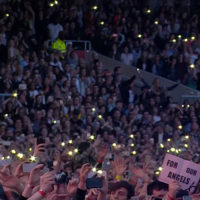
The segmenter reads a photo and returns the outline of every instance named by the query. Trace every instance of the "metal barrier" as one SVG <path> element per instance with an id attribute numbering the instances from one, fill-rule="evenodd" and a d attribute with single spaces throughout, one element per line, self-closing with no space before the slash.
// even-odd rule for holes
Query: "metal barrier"
<path id="1" fill-rule="evenodd" d="M 72 44 L 72 46 L 74 50 L 78 50 L 91 51 L 92 49 L 91 42 L 86 40 L 65 40 L 66 44 L 67 47 L 68 44 Z"/>

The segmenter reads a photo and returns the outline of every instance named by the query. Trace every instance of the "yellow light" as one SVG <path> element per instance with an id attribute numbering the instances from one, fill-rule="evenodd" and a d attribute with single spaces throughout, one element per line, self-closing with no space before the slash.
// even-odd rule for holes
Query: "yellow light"
<path id="1" fill-rule="evenodd" d="M 161 142 L 160 147 L 160 148 L 164 148 L 164 146 Z"/>
<path id="2" fill-rule="evenodd" d="M 161 171 L 164 169 L 161 167 L 159 167 L 158 170 Z"/>
<path id="3" fill-rule="evenodd" d="M 112 146 L 115 147 L 118 145 L 115 143 L 113 143 Z"/>
<path id="4" fill-rule="evenodd" d="M 72 156 L 73 154 L 72 150 L 71 152 L 70 150 L 68 153 L 69 156 Z"/>
<path id="5" fill-rule="evenodd" d="M 104 21 L 102 21 L 101 20 L 100 25 L 104 25 Z"/>
<path id="6" fill-rule="evenodd" d="M 58 5 L 58 1 L 56 0 L 53 2 L 57 5 Z"/>
<path id="7" fill-rule="evenodd" d="M 176 153 L 179 154 L 179 149 L 176 149 Z"/>
<path id="8" fill-rule="evenodd" d="M 8 115 L 7 113 L 5 114 L 4 115 L 5 118 L 9 116 Z"/>
<path id="9" fill-rule="evenodd" d="M 78 149 L 76 149 L 78 148 L 74 149 L 74 153 L 78 153 Z"/>
<path id="10" fill-rule="evenodd" d="M 134 137 L 134 135 L 132 134 L 129 136 L 132 140 Z"/>
<path id="11" fill-rule="evenodd" d="M 173 39 L 172 42 L 175 43 L 176 43 L 176 39 Z"/>
<path id="12" fill-rule="evenodd" d="M 102 115 L 98 115 L 98 118 L 101 119 L 102 119 Z"/>
<path id="13" fill-rule="evenodd" d="M 90 140 L 94 140 L 95 138 L 95 136 L 94 135 L 90 135 Z"/>
<path id="14" fill-rule="evenodd" d="M 32 162 L 35 162 L 36 161 L 36 157 L 35 156 L 31 156 L 29 160 Z"/>
<path id="15" fill-rule="evenodd" d="M 185 138 L 187 141 L 189 139 L 189 135 L 186 135 Z"/>
<path id="16" fill-rule="evenodd" d="M 93 107 L 92 110 L 94 113 L 96 110 L 96 108 Z"/>
<path id="17" fill-rule="evenodd" d="M 171 138 L 169 138 L 168 137 L 167 142 L 170 142 L 171 140 Z"/>
<path id="18" fill-rule="evenodd" d="M 187 148 L 190 146 L 188 144 L 184 144 L 184 147 Z"/>
<path id="19" fill-rule="evenodd" d="M 5 160 L 5 157 L 1 157 L 1 160 Z"/>
<path id="20" fill-rule="evenodd" d="M 167 153 L 171 152 L 169 151 L 171 150 L 167 150 Z"/>
<path id="21" fill-rule="evenodd" d="M 96 167 L 92 168 L 92 172 L 96 172 L 96 168 L 94 168 Z"/>
<path id="22" fill-rule="evenodd" d="M 138 34 L 138 38 L 142 38 L 142 34 Z"/>
<path id="23" fill-rule="evenodd" d="M 139 70 L 141 69 L 137 68 L 137 72 L 141 71 Z"/>
<path id="24" fill-rule="evenodd" d="M 135 155 L 138 153 L 136 151 L 132 151 L 132 154 Z"/>
<path id="25" fill-rule="evenodd" d="M 159 22 L 157 20 L 153 22 L 155 23 L 153 24 L 158 25 Z"/>
<path id="26" fill-rule="evenodd" d="M 23 153 L 18 153 L 17 156 L 20 160 L 21 159 L 24 157 Z"/>
<path id="27" fill-rule="evenodd" d="M 32 148 L 29 148 L 28 151 L 31 152 L 32 150 Z"/>
<path id="28" fill-rule="evenodd" d="M 196 38 L 197 37 L 193 36 L 192 35 L 191 40 L 195 40 Z"/>
<path id="29" fill-rule="evenodd" d="M 190 108 L 190 105 L 188 103 L 187 108 Z"/>
<path id="30" fill-rule="evenodd" d="M 188 42 L 188 39 L 186 38 L 185 37 L 184 42 Z"/>
<path id="31" fill-rule="evenodd" d="M 196 67 L 195 66 L 194 64 L 190 64 L 190 66 L 188 66 L 192 69 Z"/>
<path id="32" fill-rule="evenodd" d="M 13 92 L 12 95 L 14 98 L 17 98 L 18 95 L 17 92 Z"/>
<path id="33" fill-rule="evenodd" d="M 146 11 L 149 15 L 151 12 L 151 10 L 149 9 Z"/>
<path id="34" fill-rule="evenodd" d="M 98 174 L 102 174 L 104 172 L 102 170 L 98 170 L 97 172 Z"/>
<path id="35" fill-rule="evenodd" d="M 96 5 L 92 7 L 93 10 L 97 10 L 98 8 L 98 6 Z"/>
<path id="36" fill-rule="evenodd" d="M 73 142 L 74 141 L 70 140 L 69 139 L 68 144 L 73 144 Z"/>
<path id="37" fill-rule="evenodd" d="M 6 13 L 5 16 L 8 17 L 9 17 L 9 13 Z"/>
<path id="38" fill-rule="evenodd" d="M 55 120 L 53 120 L 52 123 L 55 124 L 58 122 Z"/>
<path id="39" fill-rule="evenodd" d="M 136 145 L 133 143 L 129 146 L 134 147 Z"/>
<path id="40" fill-rule="evenodd" d="M 180 126 L 179 124 L 178 129 L 182 130 L 182 128 L 183 128 L 181 124 Z"/>
<path id="41" fill-rule="evenodd" d="M 171 152 L 175 152 L 177 150 L 173 147 L 169 150 L 171 150 Z"/>
<path id="42" fill-rule="evenodd" d="M 9 160 L 10 158 L 10 156 L 8 156 L 5 158 Z"/>
<path id="43" fill-rule="evenodd" d="M 161 173 L 158 171 L 156 171 L 155 174 L 158 175 Z"/>
<path id="44" fill-rule="evenodd" d="M 181 149 L 178 149 L 179 152 L 181 152 Z"/>
<path id="45" fill-rule="evenodd" d="M 11 154 L 16 154 L 16 150 L 14 149 L 12 149 L 11 152 Z"/>
<path id="46" fill-rule="evenodd" d="M 53 3 L 49 3 L 49 6 L 52 7 L 55 5 Z"/>
<path id="47" fill-rule="evenodd" d="M 184 104 L 182 104 L 182 108 L 184 108 Z"/>
<path id="48" fill-rule="evenodd" d="M 180 35 L 178 35 L 178 38 L 181 39 L 183 37 Z"/>
<path id="49" fill-rule="evenodd" d="M 66 145 L 65 142 L 61 142 L 61 146 L 64 147 Z"/>

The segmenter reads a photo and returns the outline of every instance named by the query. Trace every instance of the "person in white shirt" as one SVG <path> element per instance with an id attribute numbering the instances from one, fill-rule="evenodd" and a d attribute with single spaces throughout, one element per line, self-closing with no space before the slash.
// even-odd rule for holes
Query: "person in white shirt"
<path id="1" fill-rule="evenodd" d="M 60 24 L 59 24 L 57 19 L 56 18 L 51 21 L 53 22 L 49 24 L 48 27 L 50 40 L 53 41 L 56 39 L 57 39 L 58 36 L 60 31 L 63 31 L 63 26 Z"/>
<path id="2" fill-rule="evenodd" d="M 124 64 L 128 65 L 132 65 L 133 63 L 133 56 L 129 51 L 129 49 L 126 45 L 124 48 L 124 52 L 121 54 L 120 59 Z"/>

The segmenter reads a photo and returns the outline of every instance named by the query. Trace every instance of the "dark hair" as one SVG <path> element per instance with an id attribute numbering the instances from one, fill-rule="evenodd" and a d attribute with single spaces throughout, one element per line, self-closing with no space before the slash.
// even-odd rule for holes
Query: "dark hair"
<path id="1" fill-rule="evenodd" d="M 148 195 L 152 195 L 153 194 L 153 190 L 163 190 L 161 189 L 168 191 L 168 184 L 162 183 L 164 182 L 155 181 L 153 182 L 149 184 L 148 183 L 147 189 L 147 193 Z"/>

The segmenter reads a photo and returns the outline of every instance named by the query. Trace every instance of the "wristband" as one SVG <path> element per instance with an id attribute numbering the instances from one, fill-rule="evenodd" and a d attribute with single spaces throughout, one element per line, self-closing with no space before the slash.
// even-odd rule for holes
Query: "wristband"
<path id="1" fill-rule="evenodd" d="M 175 200 L 169 195 L 168 194 L 168 199 L 171 200 Z"/>
<path id="2" fill-rule="evenodd" d="M 47 196 L 46 195 L 46 193 L 44 191 L 40 190 L 37 192 L 43 197 Z"/>
<path id="3" fill-rule="evenodd" d="M 122 180 L 122 176 L 118 176 L 118 174 L 115 178 L 117 179 L 115 180 Z"/>

